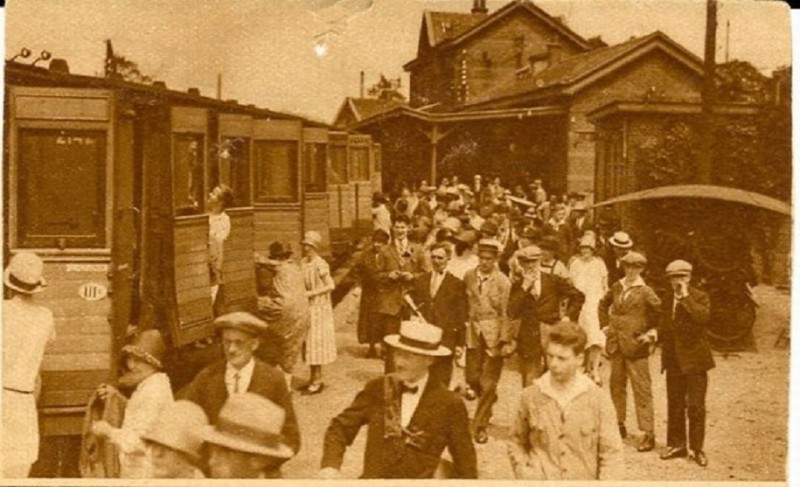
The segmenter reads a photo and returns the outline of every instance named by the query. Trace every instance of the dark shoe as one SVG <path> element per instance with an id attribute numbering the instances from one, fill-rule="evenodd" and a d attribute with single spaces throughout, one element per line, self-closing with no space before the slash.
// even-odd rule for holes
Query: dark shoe
<path id="1" fill-rule="evenodd" d="M 378 354 L 376 349 L 374 347 L 370 347 L 366 355 L 367 358 L 377 358 Z"/>
<path id="2" fill-rule="evenodd" d="M 488 442 L 488 435 L 485 428 L 479 428 L 476 432 L 474 437 L 474 441 L 479 444 L 484 444 Z"/>
<path id="3" fill-rule="evenodd" d="M 708 460 L 706 456 L 702 451 L 697 451 L 699 452 L 694 453 L 693 458 L 694 460 L 698 465 L 702 467 L 706 467 L 708 464 Z"/>
<path id="4" fill-rule="evenodd" d="M 655 447 L 655 439 L 654 434 L 650 433 L 645 433 L 641 439 L 637 448 L 637 452 L 647 452 L 652 451 Z"/>
<path id="5" fill-rule="evenodd" d="M 477 395 L 473 389 L 469 387 L 467 387 L 464 393 L 464 398 L 470 401 L 477 399 Z"/>
<path id="6" fill-rule="evenodd" d="M 315 383 L 311 384 L 300 393 L 303 395 L 313 395 L 321 393 L 325 387 L 324 383 Z"/>
<path id="7" fill-rule="evenodd" d="M 625 426 L 623 423 L 619 423 L 619 430 L 621 438 L 624 439 L 627 437 L 627 431 Z"/>
<path id="8" fill-rule="evenodd" d="M 660 455 L 661 460 L 665 460 L 682 457 L 687 457 L 688 453 L 685 447 L 669 447 L 665 452 Z"/>

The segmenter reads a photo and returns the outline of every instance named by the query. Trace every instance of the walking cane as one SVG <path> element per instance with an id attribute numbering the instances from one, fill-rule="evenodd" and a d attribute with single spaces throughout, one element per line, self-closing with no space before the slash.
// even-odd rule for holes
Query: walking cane
<path id="1" fill-rule="evenodd" d="M 415 303 L 409 294 L 403 294 L 403 298 L 405 302 L 409 307 L 414 315 L 421 321 L 427 323 L 427 321 L 419 310 Z"/>

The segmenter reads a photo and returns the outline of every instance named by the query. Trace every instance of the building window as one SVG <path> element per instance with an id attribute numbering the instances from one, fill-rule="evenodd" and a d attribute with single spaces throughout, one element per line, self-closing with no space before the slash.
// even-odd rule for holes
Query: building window
<path id="1" fill-rule="evenodd" d="M 19 155 L 17 169 L 18 244 L 22 247 L 35 248 L 102 248 L 106 246 L 105 232 L 106 194 L 106 153 L 107 137 L 105 131 L 23 129 L 19 131 Z"/>
<path id="2" fill-rule="evenodd" d="M 348 184 L 347 163 L 347 147 L 341 145 L 339 146 L 331 146 L 330 151 L 331 160 L 329 177 L 330 181 L 330 184 Z"/>
<path id="3" fill-rule="evenodd" d="M 250 139 L 237 137 L 226 137 L 222 139 L 220 152 L 221 166 L 222 170 L 227 172 L 221 180 L 227 181 L 234 193 L 234 207 L 246 207 L 252 205 L 251 190 L 250 159 Z"/>
<path id="4" fill-rule="evenodd" d="M 204 137 L 199 134 L 175 134 L 173 138 L 173 201 L 176 215 L 198 214 L 204 211 L 205 196 L 204 185 Z"/>
<path id="5" fill-rule="evenodd" d="M 370 181 L 370 172 L 369 147 L 350 147 L 350 179 L 353 181 Z"/>
<path id="6" fill-rule="evenodd" d="M 305 191 L 310 192 L 322 192 L 326 191 L 327 146 L 325 143 L 306 143 L 304 151 L 304 183 Z"/>
<path id="7" fill-rule="evenodd" d="M 296 141 L 255 141 L 256 180 L 256 200 L 261 202 L 280 201 L 298 201 L 298 154 Z"/>

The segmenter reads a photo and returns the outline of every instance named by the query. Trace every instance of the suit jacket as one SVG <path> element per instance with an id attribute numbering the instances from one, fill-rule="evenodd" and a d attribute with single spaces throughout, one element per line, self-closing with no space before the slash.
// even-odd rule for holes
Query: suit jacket
<path id="1" fill-rule="evenodd" d="M 283 408 L 286 414 L 282 434 L 286 443 L 296 454 L 299 450 L 301 444 L 299 429 L 291 397 L 283 374 L 273 367 L 255 358 L 255 365 L 248 392 L 256 393 L 270 400 Z M 212 364 L 203 369 L 179 396 L 179 398 L 191 400 L 202 407 L 208 417 L 210 423 L 215 424 L 221 409 L 228 397 L 228 393 L 224 377 L 227 363 L 223 360 Z M 266 470 L 277 469 L 284 460 L 276 460 L 276 465 L 270 465 Z"/>
<path id="2" fill-rule="evenodd" d="M 538 298 L 534 297 L 529 290 L 523 289 L 521 279 L 516 281 L 512 286 L 509 301 L 509 319 L 520 319 L 520 327 L 536 325 L 543 322 L 552 324 L 560 320 L 560 304 L 563 299 L 567 299 L 567 315 L 572 321 L 577 322 L 579 314 L 585 300 L 584 295 L 565 278 L 552 274 L 540 273 L 541 284 Z"/>
<path id="3" fill-rule="evenodd" d="M 713 368 L 715 364 L 703 328 L 710 320 L 710 303 L 708 294 L 691 286 L 688 290 L 688 295 L 676 304 L 673 318 L 672 310 L 675 296 L 670 288 L 664 301 L 663 316 L 659 330 L 659 338 L 662 344 L 662 369 L 669 372 L 686 374 L 701 373 Z"/>
<path id="4" fill-rule="evenodd" d="M 623 293 L 623 287 L 621 281 L 615 281 L 599 304 L 599 317 L 602 326 L 610 326 L 606 343 L 606 350 L 609 355 L 620 353 L 624 356 L 630 358 L 643 358 L 649 356 L 649 345 L 639 343 L 636 339 L 638 335 L 645 333 L 649 330 L 658 326 L 661 312 L 661 301 L 652 288 L 647 285 L 643 285 L 631 287 L 627 293 Z"/>
<path id="5" fill-rule="evenodd" d="M 408 248 L 409 255 L 405 256 L 400 255 L 395 244 L 391 242 L 383 251 L 380 260 L 378 276 L 378 291 L 376 299 L 376 312 L 394 316 L 398 316 L 404 304 L 403 295 L 411 287 L 411 283 L 400 280 L 393 280 L 388 277 L 392 271 L 406 271 L 418 276 L 427 270 L 423 248 L 418 243 L 409 242 Z"/>
<path id="6" fill-rule="evenodd" d="M 431 297 L 430 286 L 433 272 L 427 272 L 418 277 L 415 281 L 411 295 L 424 318 L 430 323 L 440 327 L 443 331 L 442 344 L 452 350 L 458 344 L 463 343 L 463 336 L 467 319 L 467 311 L 468 305 L 465 283 L 454 276 L 449 272 L 445 271 L 445 275 L 440 284 L 435 296 Z"/>
<path id="7" fill-rule="evenodd" d="M 376 308 L 380 267 L 381 253 L 376 254 L 371 247 L 360 256 L 354 267 L 354 273 L 360 282 L 361 288 L 361 296 L 359 304 L 359 310 L 357 332 L 359 343 L 368 343 L 370 335 L 369 332 L 370 327 L 374 325 L 374 315 Z"/>
<path id="8" fill-rule="evenodd" d="M 514 339 L 514 332 L 508 319 L 507 310 L 511 285 L 509 280 L 496 266 L 483 286 L 479 286 L 478 267 L 466 272 L 464 279 L 467 291 L 469 328 L 467 332 L 467 346 L 471 348 L 477 347 L 478 336 L 482 335 L 489 349 L 494 349 L 500 346 L 501 342 L 508 343 Z"/>
<path id="9" fill-rule="evenodd" d="M 399 395 L 387 389 L 396 384 L 389 375 L 368 381 L 363 390 L 358 393 L 352 404 L 332 420 L 325 434 L 322 466 L 340 469 L 347 446 L 351 445 L 363 425 L 368 427 L 362 478 L 432 478 L 437 468 L 444 448 L 448 449 L 454 464 L 454 476 L 458 478 L 477 478 L 476 455 L 469 430 L 469 422 L 466 407 L 461 399 L 436 381 L 428 380 L 417 407 L 408 426 L 396 435 L 387 430 L 386 412 L 392 408 L 399 412 Z"/>

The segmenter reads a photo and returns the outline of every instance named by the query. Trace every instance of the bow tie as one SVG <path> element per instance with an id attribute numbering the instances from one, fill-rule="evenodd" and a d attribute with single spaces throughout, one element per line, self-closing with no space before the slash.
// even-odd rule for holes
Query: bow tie
<path id="1" fill-rule="evenodd" d="M 400 386 L 400 390 L 401 394 L 416 394 L 419 390 L 419 386 L 409 386 L 403 383 Z"/>

